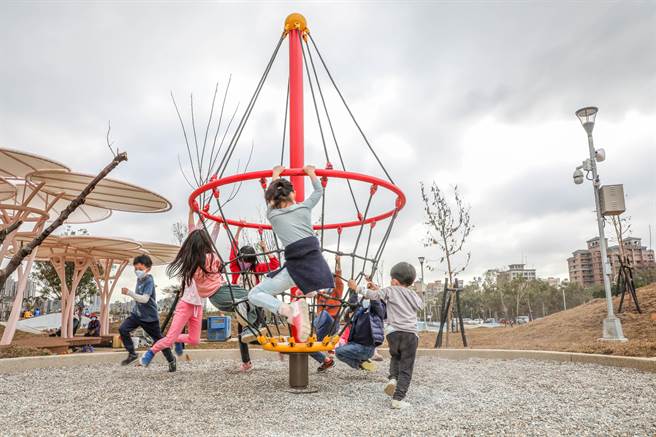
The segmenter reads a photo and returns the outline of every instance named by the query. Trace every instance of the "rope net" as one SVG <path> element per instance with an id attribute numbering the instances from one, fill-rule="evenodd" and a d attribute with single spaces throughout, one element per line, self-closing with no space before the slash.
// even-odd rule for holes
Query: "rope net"
<path id="1" fill-rule="evenodd" d="M 351 278 L 359 284 L 368 278 L 374 278 L 379 271 L 381 259 L 398 214 L 405 204 L 405 195 L 394 183 L 354 116 L 328 68 L 313 38 L 296 32 L 281 35 L 250 100 L 225 147 L 224 142 L 233 120 L 224 129 L 223 139 L 216 149 L 227 95 L 226 90 L 214 141 L 211 148 L 206 144 L 217 92 L 215 91 L 204 141 L 199 144 L 196 133 L 192 99 L 192 136 L 188 135 L 176 104 L 176 109 L 183 128 L 192 177 L 183 174 L 193 190 L 188 202 L 209 234 L 208 222 L 214 222 L 225 229 L 221 238 L 227 239 L 227 245 L 213 243 L 215 253 L 222 262 L 231 300 L 221 310 L 234 312 L 239 321 L 254 332 L 261 333 L 257 340 L 266 350 L 288 353 L 332 350 L 349 324 L 346 314 L 356 310 L 361 305 L 352 289 L 338 296 L 331 290 L 319 290 L 306 296 L 293 288 L 279 296 L 284 301 L 303 299 L 307 300 L 312 328 L 309 338 L 300 338 L 279 315 L 259 310 L 257 320 L 249 320 L 247 312 L 253 310 L 246 296 L 236 297 L 237 284 L 233 284 L 233 278 L 246 289 L 250 289 L 271 271 L 269 260 L 274 256 L 284 267 L 284 251 L 268 223 L 263 219 L 264 195 L 272 174 L 271 170 L 245 172 L 253 154 L 253 146 L 242 173 L 238 162 L 236 174 L 226 175 L 240 139 L 286 36 L 297 35 L 301 42 L 304 67 L 325 160 L 325 169 L 316 169 L 324 190 L 321 202 L 313 211 L 313 227 L 325 259 L 331 264 L 334 257 L 340 258 L 341 271 L 335 272 L 335 280 L 344 284 Z M 351 171 L 347 167 L 328 107 L 316 65 L 321 66 L 371 155 L 384 174 L 385 179 Z M 285 122 L 283 128 L 280 161 L 272 160 L 271 167 L 284 161 L 290 93 L 288 83 L 285 95 Z M 238 219 L 238 212 L 254 206 L 261 219 L 249 221 Z M 255 272 L 251 269 L 242 270 L 243 260 L 255 256 L 259 265 L 268 267 Z M 232 249 L 230 257 L 223 257 L 221 248 L 238 248 L 251 245 L 256 251 L 247 253 Z M 325 312 L 329 315 L 330 329 L 317 333 L 318 319 L 325 321 Z M 306 176 L 301 168 L 284 170 L 282 177 Z M 339 169 L 333 169 L 330 149 L 336 151 Z"/>

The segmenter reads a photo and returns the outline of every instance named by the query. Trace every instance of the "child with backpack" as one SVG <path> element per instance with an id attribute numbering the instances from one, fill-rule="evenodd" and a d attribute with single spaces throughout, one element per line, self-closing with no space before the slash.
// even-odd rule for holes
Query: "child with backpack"
<path id="1" fill-rule="evenodd" d="M 391 407 L 395 409 L 407 408 L 412 405 L 404 400 L 411 381 L 418 344 L 417 323 L 417 311 L 423 307 L 423 303 L 418 295 L 408 287 L 414 283 L 416 276 L 415 268 L 407 262 L 400 262 L 392 267 L 390 274 L 391 278 L 391 285 L 381 289 L 376 285 L 370 282 L 364 287 L 357 287 L 357 282 L 349 280 L 349 287 L 353 290 L 358 290 L 365 298 L 383 301 L 386 305 L 387 324 L 386 328 L 387 340 L 391 357 L 389 379 L 384 389 L 385 393 L 392 397 Z"/>
<path id="2" fill-rule="evenodd" d="M 376 366 L 369 360 L 373 357 L 376 347 L 384 343 L 384 310 L 380 301 L 363 299 L 362 305 L 357 308 L 351 317 L 349 332 L 347 339 L 347 343 L 335 349 L 335 354 L 338 359 L 353 368 L 369 371 L 376 371 Z"/>

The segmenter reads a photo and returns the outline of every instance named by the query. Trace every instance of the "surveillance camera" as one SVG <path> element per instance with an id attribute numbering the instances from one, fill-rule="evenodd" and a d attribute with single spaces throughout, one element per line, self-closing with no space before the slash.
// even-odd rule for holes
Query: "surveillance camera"
<path id="1" fill-rule="evenodd" d="M 597 162 L 602 162 L 606 159 L 605 150 L 602 148 L 595 150 L 595 158 Z"/>
<path id="2" fill-rule="evenodd" d="M 574 173 L 573 174 L 574 183 L 578 185 L 583 183 L 584 181 L 584 176 L 583 172 L 579 169 L 576 169 Z"/>

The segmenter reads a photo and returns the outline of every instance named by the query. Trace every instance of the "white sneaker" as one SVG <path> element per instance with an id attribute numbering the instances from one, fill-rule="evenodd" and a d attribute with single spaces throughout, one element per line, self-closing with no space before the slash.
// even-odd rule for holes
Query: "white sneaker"
<path id="1" fill-rule="evenodd" d="M 396 379 L 390 379 L 384 388 L 384 392 L 389 396 L 393 396 L 396 389 L 397 383 Z"/>
<path id="2" fill-rule="evenodd" d="M 391 408 L 394 409 L 404 409 L 412 407 L 410 406 L 412 405 L 408 402 L 403 400 L 392 400 L 391 403 Z"/>

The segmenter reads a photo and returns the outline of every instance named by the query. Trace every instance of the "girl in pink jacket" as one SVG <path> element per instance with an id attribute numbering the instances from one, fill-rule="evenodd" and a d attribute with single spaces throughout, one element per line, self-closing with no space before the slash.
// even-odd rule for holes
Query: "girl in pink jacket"
<path id="1" fill-rule="evenodd" d="M 182 344 L 186 343 L 194 345 L 199 344 L 202 325 L 203 309 L 201 299 L 213 296 L 226 281 L 223 274 L 220 260 L 214 251 L 212 239 L 216 239 L 220 226 L 216 222 L 211 238 L 205 229 L 194 227 L 192 211 L 190 212 L 189 227 L 189 234 L 183 243 L 175 259 L 167 268 L 167 274 L 171 277 L 176 276 L 182 280 L 183 294 L 176 307 L 172 322 L 166 336 L 154 344 L 142 357 L 140 361 L 142 366 L 148 366 L 157 352 L 170 347 L 175 343 L 175 350 L 178 355 L 182 355 Z M 186 324 L 188 328 L 188 334 L 181 334 Z"/>

